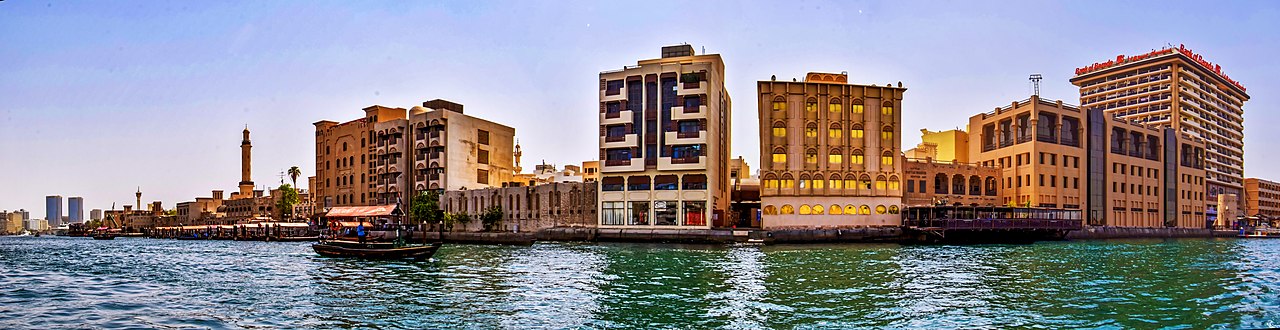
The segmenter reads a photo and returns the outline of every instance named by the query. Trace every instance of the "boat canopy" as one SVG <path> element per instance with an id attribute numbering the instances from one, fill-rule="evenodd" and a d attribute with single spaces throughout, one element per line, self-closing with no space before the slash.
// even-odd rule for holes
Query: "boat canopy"
<path id="1" fill-rule="evenodd" d="M 377 217 L 399 215 L 400 213 L 395 205 L 380 205 L 376 206 L 365 206 L 343 207 L 334 207 L 327 212 L 326 216 L 331 218 L 340 217 L 350 218 L 359 217 Z"/>

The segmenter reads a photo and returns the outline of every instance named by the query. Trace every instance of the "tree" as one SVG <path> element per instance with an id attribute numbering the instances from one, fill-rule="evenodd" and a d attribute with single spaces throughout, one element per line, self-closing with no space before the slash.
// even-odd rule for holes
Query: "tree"
<path id="1" fill-rule="evenodd" d="M 481 214 L 480 218 L 485 231 L 491 231 L 497 228 L 503 217 L 503 213 L 501 207 L 496 205 L 494 205 L 485 209 L 484 213 Z"/>
<path id="2" fill-rule="evenodd" d="M 420 192 L 411 199 L 410 216 L 411 220 L 419 223 L 436 224 L 441 222 L 445 216 L 439 206 L 439 192 L 435 191 L 428 191 L 426 192 Z"/>
<path id="3" fill-rule="evenodd" d="M 292 207 L 299 202 L 299 197 L 297 192 L 290 184 L 282 184 L 278 189 L 281 195 L 279 197 L 275 206 L 276 210 L 277 219 L 285 220 L 292 216 Z"/>
<path id="4" fill-rule="evenodd" d="M 297 166 L 293 166 L 287 170 L 287 174 L 288 174 L 292 182 L 292 186 L 297 186 L 297 179 L 301 174 L 300 168 Z"/>

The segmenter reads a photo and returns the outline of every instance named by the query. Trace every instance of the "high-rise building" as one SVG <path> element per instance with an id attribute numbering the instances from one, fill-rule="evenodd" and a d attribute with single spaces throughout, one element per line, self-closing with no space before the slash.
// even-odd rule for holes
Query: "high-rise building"
<path id="1" fill-rule="evenodd" d="M 70 197 L 67 199 L 68 203 L 68 214 L 69 222 L 74 223 L 80 223 L 84 222 L 83 197 Z"/>
<path id="2" fill-rule="evenodd" d="M 1114 59 L 1077 68 L 1071 82 L 1080 88 L 1081 109 L 1087 110 L 1100 109 L 1111 115 L 1149 125 L 1172 128 L 1179 132 L 1203 139 L 1206 144 L 1206 152 L 1203 156 L 1206 173 L 1210 221 L 1217 215 L 1217 195 L 1224 193 L 1243 195 L 1243 105 L 1250 98 L 1243 86 L 1224 73 L 1219 65 L 1210 62 L 1183 46 L 1175 48 L 1165 48 L 1134 56 L 1119 55 Z"/>
<path id="3" fill-rule="evenodd" d="M 60 225 L 63 213 L 63 197 L 60 195 L 51 195 L 46 197 L 46 214 L 44 220 L 47 220 L 48 226 L 56 227 Z"/>
<path id="4" fill-rule="evenodd" d="M 103 210 L 101 209 L 92 209 L 90 212 L 90 220 L 102 220 L 103 218 Z"/>
<path id="5" fill-rule="evenodd" d="M 885 86 L 849 84 L 847 74 L 808 73 L 803 82 L 771 80 L 758 82 L 761 199 L 762 209 L 762 227 L 767 228 L 830 226 L 895 226 L 901 223 L 900 212 L 903 200 L 900 182 L 903 172 L 901 141 L 901 110 L 904 91 L 902 84 Z"/>
<path id="6" fill-rule="evenodd" d="M 1280 183 L 1257 178 L 1246 178 L 1244 182 L 1246 205 L 1246 216 L 1253 216 L 1261 215 L 1275 218 L 1280 216 Z"/>
<path id="7" fill-rule="evenodd" d="M 691 45 L 663 46 L 661 58 L 640 60 L 636 65 L 599 73 L 599 156 L 601 160 L 599 199 L 600 226 L 618 228 L 686 227 L 710 228 L 715 220 L 724 219 L 729 202 L 728 172 L 730 136 L 731 100 L 724 86 L 724 63 L 719 54 L 695 54 Z"/>

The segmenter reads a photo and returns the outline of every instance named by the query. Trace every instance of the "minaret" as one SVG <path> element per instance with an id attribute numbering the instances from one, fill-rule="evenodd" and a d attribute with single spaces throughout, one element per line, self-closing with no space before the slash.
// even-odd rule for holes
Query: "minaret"
<path id="1" fill-rule="evenodd" d="M 241 146 L 242 152 L 242 178 L 239 184 L 239 194 L 241 198 L 252 197 L 253 193 L 254 184 L 251 180 L 251 151 L 250 132 L 246 126 L 243 132 L 243 138 Z"/>
<path id="2" fill-rule="evenodd" d="M 137 199 L 135 206 L 138 210 L 142 210 L 142 205 L 140 201 L 141 199 L 142 194 L 140 190 L 140 186 L 139 186 L 135 195 Z"/>
<path id="3" fill-rule="evenodd" d="M 515 149 L 514 154 L 514 172 L 518 174 L 518 173 L 522 173 L 522 168 L 520 165 L 520 159 L 522 155 L 520 144 L 517 139 L 514 149 Z"/>

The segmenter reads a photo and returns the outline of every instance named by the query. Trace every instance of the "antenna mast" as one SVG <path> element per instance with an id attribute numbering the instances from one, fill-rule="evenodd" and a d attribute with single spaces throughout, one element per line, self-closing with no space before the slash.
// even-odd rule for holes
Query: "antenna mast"
<path id="1" fill-rule="evenodd" d="M 1034 95 L 1038 97 L 1040 94 L 1040 90 L 1039 85 L 1041 78 L 1042 80 L 1042 75 L 1037 73 L 1038 74 L 1031 74 L 1029 78 L 1029 79 L 1032 83 L 1034 87 Z"/>

